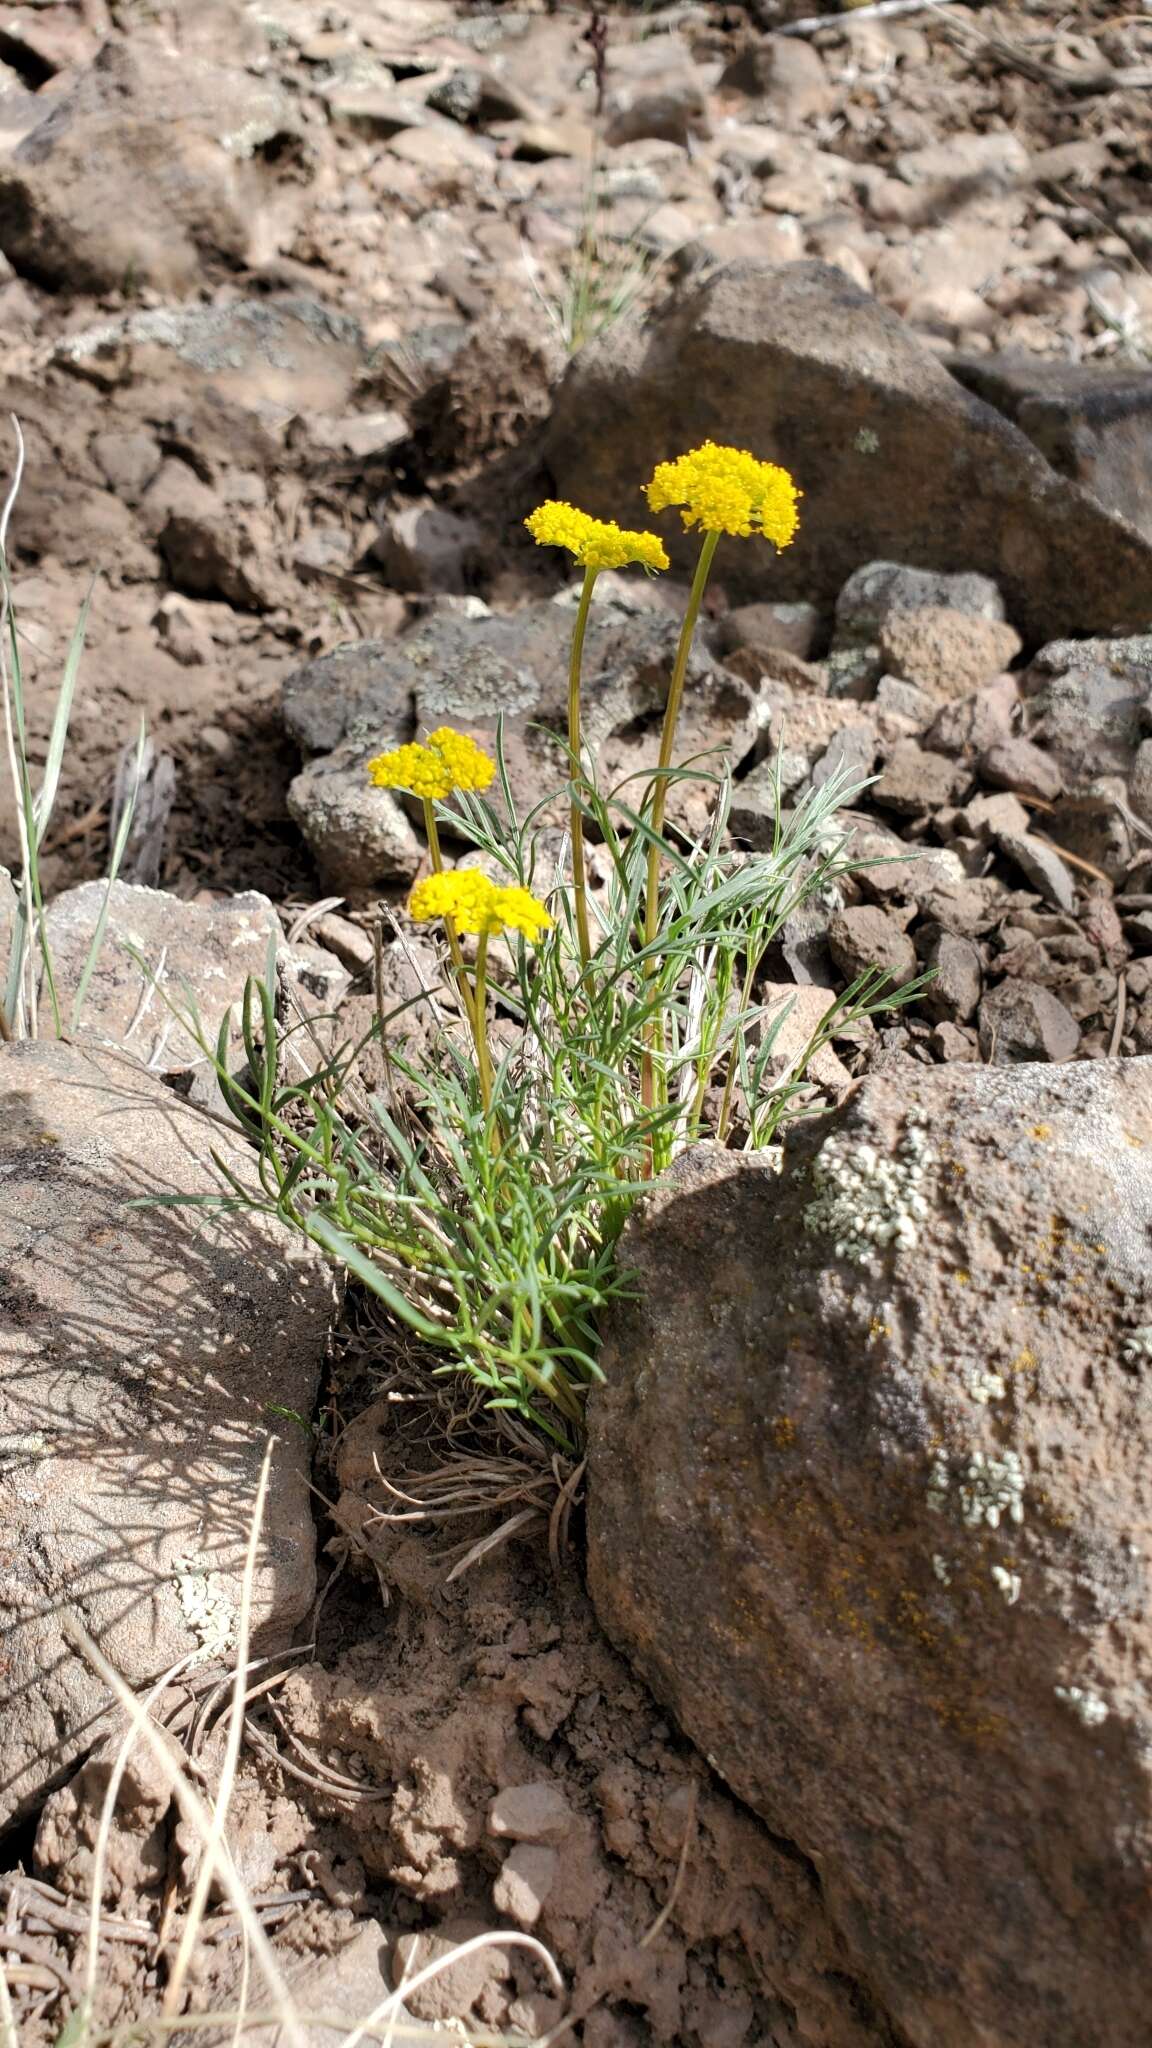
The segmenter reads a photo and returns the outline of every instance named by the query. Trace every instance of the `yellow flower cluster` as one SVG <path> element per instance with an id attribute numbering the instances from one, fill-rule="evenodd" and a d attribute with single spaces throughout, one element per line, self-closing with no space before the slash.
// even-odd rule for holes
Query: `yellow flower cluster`
<path id="1" fill-rule="evenodd" d="M 408 744 L 376 757 L 368 763 L 367 771 L 373 784 L 379 787 L 405 790 L 425 800 L 443 799 L 454 791 L 483 790 L 490 786 L 495 772 L 495 764 L 470 737 L 443 726 L 430 734 L 426 744 Z"/>
<path id="2" fill-rule="evenodd" d="M 801 495 L 787 469 L 759 460 L 746 450 L 707 442 L 674 460 L 657 465 L 650 483 L 645 488 L 650 508 L 656 512 L 671 506 L 680 507 L 684 527 L 747 537 L 758 531 L 782 549 L 792 543 L 799 525 L 797 502 Z"/>
<path id="3" fill-rule="evenodd" d="M 596 519 L 565 502 L 549 500 L 539 506 L 524 522 L 538 544 L 565 547 L 583 568 L 596 570 L 621 568 L 630 564 L 639 564 L 649 572 L 666 569 L 669 565 L 667 553 L 658 537 L 648 532 L 623 529 L 617 524 Z"/>
<path id="4" fill-rule="evenodd" d="M 431 874 L 415 885 L 409 899 L 408 912 L 417 923 L 448 917 L 459 931 L 492 936 L 508 929 L 520 932 L 533 944 L 554 923 L 544 906 L 525 889 L 518 886 L 498 886 L 479 870 L 459 870 Z"/>

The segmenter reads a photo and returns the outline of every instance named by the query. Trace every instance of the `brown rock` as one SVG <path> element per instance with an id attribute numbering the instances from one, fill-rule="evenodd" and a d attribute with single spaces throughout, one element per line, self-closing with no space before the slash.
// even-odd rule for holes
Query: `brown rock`
<path id="1" fill-rule="evenodd" d="M 766 1062 L 766 1074 L 779 1080 L 796 1074 L 801 1059 L 837 1001 L 834 991 L 814 986 L 767 982 L 758 989 L 758 1000 L 765 1010 L 759 1035 L 762 1044 L 771 1036 L 772 1048 Z M 850 1085 L 851 1075 L 829 1043 L 824 1043 L 806 1060 L 804 1075 L 824 1089 L 841 1090 Z"/>
<path id="2" fill-rule="evenodd" d="M 0 168 L 0 242 L 20 271 L 55 290 L 102 292 L 145 284 L 176 293 L 200 289 L 206 264 L 246 267 L 269 232 L 269 208 L 277 178 L 272 143 L 296 130 L 287 103 L 278 92 L 239 67 L 205 57 L 193 64 L 146 37 L 108 41 L 70 91 L 48 102 L 45 117 Z"/>
<path id="3" fill-rule="evenodd" d="M 560 1866 L 560 1858 L 554 1849 L 521 1842 L 509 1852 L 493 1885 L 493 1903 L 497 1911 L 523 1927 L 530 1928 L 536 1924 L 555 1882 Z"/>
<path id="4" fill-rule="evenodd" d="M 1042 648 L 1023 681 L 1026 734 L 1043 747 L 1060 766 L 1067 788 L 1081 787 L 1095 776 L 1128 773 L 1144 733 L 1152 696 L 1152 634 L 1142 632 L 1129 637 L 1058 641 Z"/>
<path id="5" fill-rule="evenodd" d="M 986 1061 L 999 1066 L 1023 1062 L 1072 1060 L 1078 1048 L 1080 1035 L 1076 1021 L 1064 1004 L 1047 988 L 1019 980 L 1007 980 L 982 998 L 979 1014 L 979 1035 L 981 1055 Z"/>
<path id="6" fill-rule="evenodd" d="M 964 764 L 921 748 L 915 740 L 898 741 L 871 790 L 872 800 L 883 808 L 910 816 L 921 816 L 961 800 L 972 782 L 971 772 Z"/>
<path id="7" fill-rule="evenodd" d="M 404 591 L 464 592 L 475 586 L 484 551 L 484 535 L 475 520 L 434 503 L 412 502 L 386 510 L 381 516 L 380 534 L 372 549 L 391 585 Z"/>
<path id="8" fill-rule="evenodd" d="M 1076 886 L 1072 874 L 1055 849 L 1027 832 L 1018 833 L 1001 831 L 996 836 L 997 845 L 1004 856 L 1015 865 L 1044 899 L 1059 910 L 1070 912 L 1076 907 Z"/>
<path id="9" fill-rule="evenodd" d="M 1094 791 L 1074 796 L 1065 796 L 1043 820 L 1046 832 L 1073 854 L 1089 862 L 1110 880 L 1117 882 L 1122 880 L 1139 845 L 1128 820 L 1125 804 L 1101 786 Z"/>
<path id="10" fill-rule="evenodd" d="M 663 140 L 686 146 L 692 137 L 705 137 L 710 134 L 705 95 L 699 79 L 692 70 L 635 89 L 625 86 L 618 90 L 607 110 L 604 140 L 612 148 L 647 138 Z"/>
<path id="11" fill-rule="evenodd" d="M 396 1942 L 392 1953 L 393 1976 L 397 1989 L 434 1961 L 443 1965 L 438 1974 L 415 1991 L 405 1991 L 405 2005 L 417 2020 L 441 2022 L 467 2016 L 489 1987 L 499 1984 L 509 1973 L 508 1951 L 494 1945 L 473 1951 L 454 1962 L 448 1960 L 455 1950 L 477 1936 L 490 1931 L 490 1926 L 480 1919 L 461 1917 L 447 1920 L 435 1932 L 402 1935 Z"/>
<path id="12" fill-rule="evenodd" d="M 813 653 L 821 620 L 816 607 L 809 604 L 781 604 L 762 601 L 733 609 L 722 617 L 718 633 L 718 647 L 726 655 L 741 647 L 756 655 L 785 651 L 807 662 Z"/>
<path id="13" fill-rule="evenodd" d="M 946 1021 L 937 1025 L 932 1032 L 929 1041 L 938 1058 L 945 1062 L 978 1062 L 978 1045 L 975 1033 L 964 1030 L 950 1022 Z"/>
<path id="14" fill-rule="evenodd" d="M 829 926 L 828 943 L 835 963 L 850 982 L 871 968 L 881 969 L 897 987 L 912 979 L 917 971 L 916 953 L 912 942 L 894 919 L 876 905 L 861 905 L 844 910 L 833 917 Z"/>
<path id="15" fill-rule="evenodd" d="M 604 517 L 616 517 L 651 470 L 654 453 L 671 452 L 667 422 L 675 394 L 678 448 L 707 439 L 742 445 L 789 466 L 806 492 L 800 535 L 769 568 L 758 544 L 723 543 L 719 571 L 735 598 L 763 597 L 766 572 L 775 596 L 828 604 L 860 560 L 863 534 L 874 555 L 945 570 L 977 569 L 999 580 L 1012 618 L 1027 637 L 1144 627 L 1152 578 L 1152 546 L 1052 469 L 1017 429 L 958 385 L 899 321 L 835 270 L 804 262 L 775 270 L 739 263 L 644 318 L 630 316 L 579 353 L 558 392 L 544 452 L 559 494 Z M 671 516 L 661 527 L 678 566 L 694 561 L 698 546 Z"/>
<path id="16" fill-rule="evenodd" d="M 492 1834 L 530 1843 L 551 1844 L 563 1841 L 570 1832 L 573 1822 L 572 1810 L 562 1792 L 548 1781 L 542 1780 L 504 1788 L 491 1803 L 488 1815 L 488 1829 Z"/>
<path id="17" fill-rule="evenodd" d="M 213 1049 L 227 1019 L 230 1071 L 240 1072 L 245 1062 L 241 1012 L 247 978 L 263 978 L 273 944 L 286 981 L 299 992 L 305 974 L 324 1008 L 331 1008 L 348 986 L 347 972 L 320 948 L 288 948 L 274 904 L 254 890 L 218 902 L 192 903 L 157 889 L 126 883 L 93 881 L 62 892 L 46 907 L 45 922 L 58 1000 L 67 1026 L 100 929 L 104 933 L 78 1016 L 81 1028 L 95 1042 L 122 1050 L 177 1089 L 183 1099 L 219 1112 L 222 1106 L 214 1067 L 195 1035 L 196 1022 Z M 41 1009 L 48 1004 L 47 988 L 41 986 Z"/>
<path id="18" fill-rule="evenodd" d="M 1012 736 L 997 741 L 981 755 L 978 766 L 979 779 L 993 787 L 1052 801 L 1059 796 L 1063 787 L 1063 779 L 1058 765 L 1038 747 L 1021 736 Z"/>
<path id="19" fill-rule="evenodd" d="M 720 89 L 745 94 L 760 104 L 764 117 L 790 127 L 799 126 L 829 113 L 838 101 L 838 90 L 829 77 L 818 51 L 807 42 L 785 36 L 767 35 L 747 42 L 721 75 Z"/>
<path id="20" fill-rule="evenodd" d="M 944 930 L 932 941 L 925 964 L 934 976 L 922 999 L 923 1006 L 930 1015 L 950 1023 L 967 1023 L 974 1016 L 981 997 L 983 982 L 981 954 L 971 939 Z"/>
<path id="21" fill-rule="evenodd" d="M 1068 362 L 1034 356 L 994 356 L 950 362 L 950 372 L 988 403 L 994 405 L 1027 434 L 1054 469 L 1085 486 L 1107 509 L 1152 536 L 1152 374 L 1139 363 Z"/>
<path id="22" fill-rule="evenodd" d="M 591 1401 L 589 1574 L 600 1619 L 721 1774 L 819 1869 L 822 1894 L 897 2035 L 913 2048 L 1007 2048 L 1028 2042 L 1142 2048 L 1152 2020 L 1145 1686 L 1151 1665 L 1149 1559 L 1133 1539 L 1152 1511 L 1152 1458 L 1142 1372 L 1152 1314 L 1152 1062 L 1133 1060 L 1061 1068 L 897 1067 L 864 1081 L 839 1110 L 799 1127 L 785 1151 L 784 1172 L 707 1147 L 683 1157 L 624 1240 L 636 1298 L 613 1313 L 604 1337 L 606 1384 Z"/>
<path id="23" fill-rule="evenodd" d="M 982 794 L 972 799 L 956 813 L 951 825 L 952 829 L 989 843 L 1003 835 L 1026 835 L 1029 829 L 1032 815 L 1013 793 L 1004 791 L 991 796 Z"/>
<path id="24" fill-rule="evenodd" d="M 915 611 L 891 614 L 882 625 L 879 644 L 882 657 L 891 672 L 921 685 L 940 698 L 962 697 L 1005 669 L 1022 647 L 1018 634 L 1007 623 L 940 608 L 923 608 Z"/>
<path id="25" fill-rule="evenodd" d="M 928 748 L 944 754 L 961 755 L 967 759 L 980 755 L 1001 741 L 1012 736 L 1019 700 L 1017 684 L 1013 676 L 1003 676 L 972 693 L 948 703 L 938 709 L 925 737 Z"/>

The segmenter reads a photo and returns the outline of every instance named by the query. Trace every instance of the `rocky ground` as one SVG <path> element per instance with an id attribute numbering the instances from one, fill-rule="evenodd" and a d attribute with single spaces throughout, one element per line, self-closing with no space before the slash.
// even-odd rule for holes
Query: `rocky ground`
<path id="1" fill-rule="evenodd" d="M 711 434 L 788 461 L 805 489 L 803 537 L 787 557 L 726 543 L 690 683 L 684 744 L 732 758 L 734 846 L 769 847 L 776 813 L 842 765 L 874 780 L 843 823 L 871 867 L 786 931 L 769 967 L 774 1001 L 801 987 L 806 1025 L 863 967 L 934 978 L 900 1019 L 845 1034 L 816 1076 L 831 1103 L 851 1078 L 916 1094 L 1026 1064 L 1043 1129 L 1056 1066 L 1152 1053 L 1152 240 L 1147 211 L 1152 19 L 1092 5 L 831 13 L 815 26 L 794 5 L 480 6 L 445 0 L 38 0 L 0 18 L 0 302 L 4 398 L 28 445 L 10 552 L 35 755 L 44 755 L 54 685 L 94 572 L 87 646 L 45 874 L 64 989 L 75 988 L 96 916 L 119 770 L 143 714 L 154 749 L 149 802 L 109 922 L 220 1017 L 278 929 L 299 1000 L 363 1028 L 374 904 L 398 904 L 425 857 L 417 821 L 362 776 L 369 755 L 446 716 L 485 737 L 504 715 L 515 787 L 532 798 L 557 773 L 572 589 L 519 523 L 550 490 L 630 523 L 651 463 Z M 237 1855 L 271 1931 L 326 2010 L 343 1983 L 353 2014 L 434 1943 L 498 1923 L 541 1934 L 565 1971 L 576 2038 L 597 2048 L 1090 2041 L 1083 2011 L 996 2032 L 995 2002 L 978 2035 L 956 2021 L 947 1955 L 911 1987 L 842 1899 L 870 1885 L 807 1793 L 781 1808 L 719 1758 L 762 1818 L 737 1802 L 598 1632 L 574 1558 L 554 1577 L 541 1533 L 445 1585 L 440 1533 L 377 1522 L 379 1476 L 427 1456 L 395 1420 L 411 1389 L 401 1367 L 388 1396 L 359 1328 L 340 1335 L 317 1483 L 332 1502 L 319 1610 L 287 1534 L 262 1617 L 271 1643 L 310 1612 L 317 1645 L 255 1707 L 236 1811 Z M 168 1603 L 151 1636 L 123 1628 L 122 1666 L 140 1684 L 161 1670 L 205 1582 L 235 1588 L 237 1527 L 205 1563 L 203 1512 L 166 1514 L 155 1488 L 153 1350 L 173 1361 L 159 1424 L 190 1435 L 202 1305 L 241 1288 L 211 1342 L 245 1341 L 244 1246 L 164 1294 L 165 1340 L 121 1311 L 142 1271 L 182 1272 L 180 1245 L 129 1238 L 98 1317 L 135 1361 L 111 1420 L 70 1387 L 50 1485 L 9 1473 L 30 1581 L 53 1603 L 90 1551 L 50 1555 L 95 1434 L 107 1463 L 104 1529 L 124 1513 L 116 1449 L 133 1440 Z M 74 1986 L 103 1758 L 42 1799 L 90 1745 L 93 1696 L 62 1678 L 49 1739 L 24 1727 L 4 1759 L 10 1976 L 28 2042 L 54 2039 Z M 149 1067 L 138 1140 L 91 1175 L 83 1090 L 119 1087 L 118 1073 L 20 1074 L 33 1203 L 66 1186 L 77 1259 L 128 1228 L 110 1189 L 171 1142 L 171 1090 L 218 1108 L 205 1063 L 113 944 L 92 995 L 97 1035 Z M 143 1766 L 117 1818 L 99 2013 L 109 2024 L 156 2000 L 192 1851 Z M 654 760 L 678 590 L 605 575 L 589 641 L 589 706 L 601 770 L 614 780 Z M 427 1992 L 415 2015 L 541 2035 L 563 2011 L 532 1964 L 497 1950 Z M 93 1342 L 63 1269 L 37 1312 L 16 1300 L 21 1385 L 4 1442 L 56 1427 L 60 1368 L 50 1326 Z M 212 1774 L 221 1636 L 208 1627 L 202 1675 L 165 1705 L 169 1724 Z M 615 1594 L 601 1606 L 712 1760 L 711 1732 Z M 236 1974 L 236 1930 L 221 1907 L 203 1952 L 201 1996 L 223 1996 Z M 324 1341 L 301 1309 L 286 1405 L 308 1411 Z M 0 803 L 0 862 L 18 863 L 8 790 Z M 71 1655 L 51 1633 L 19 1654 L 56 1664 Z M 281 1475 L 298 1522 L 302 1458 Z M 1124 1311 L 1116 1356 L 1146 1327 Z M 179 1144 L 207 1172 L 207 1140 Z"/>

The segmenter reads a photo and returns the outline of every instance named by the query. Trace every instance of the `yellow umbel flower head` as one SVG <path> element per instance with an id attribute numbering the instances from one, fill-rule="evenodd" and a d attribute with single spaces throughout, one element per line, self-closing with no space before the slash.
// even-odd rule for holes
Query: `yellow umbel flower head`
<path id="1" fill-rule="evenodd" d="M 472 739 L 446 726 L 430 734 L 426 744 L 412 743 L 377 756 L 367 764 L 367 772 L 373 784 L 379 787 L 405 790 L 425 800 L 443 799 L 455 791 L 481 790 L 489 788 L 495 773 L 495 764 Z"/>
<path id="2" fill-rule="evenodd" d="M 659 538 L 648 532 L 623 529 L 616 523 L 597 520 L 564 501 L 543 502 L 524 522 L 538 544 L 564 547 L 571 552 L 578 563 L 588 570 L 616 569 L 635 563 L 650 573 L 669 567 L 668 556 Z"/>
<path id="3" fill-rule="evenodd" d="M 449 917 L 458 931 L 491 936 L 508 929 L 520 932 L 533 943 L 554 923 L 546 909 L 528 890 L 518 886 L 497 886 L 481 870 L 459 870 L 431 874 L 414 886 L 409 899 L 409 915 L 419 923 Z"/>
<path id="4" fill-rule="evenodd" d="M 700 527 L 706 531 L 747 537 L 758 531 L 782 549 L 793 541 L 799 525 L 797 502 L 801 494 L 788 470 L 757 459 L 749 451 L 708 442 L 672 461 L 659 464 L 645 489 L 650 508 L 656 512 L 672 506 L 680 507 L 684 528 Z"/>

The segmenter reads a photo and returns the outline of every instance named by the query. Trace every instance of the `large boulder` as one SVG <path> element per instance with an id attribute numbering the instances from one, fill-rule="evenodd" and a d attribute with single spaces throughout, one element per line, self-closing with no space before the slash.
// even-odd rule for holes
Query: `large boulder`
<path id="1" fill-rule="evenodd" d="M 801 1126 L 779 1162 L 702 1148 L 684 1158 L 629 1231 L 622 1252 L 635 1295 L 612 1315 L 590 1419 L 590 1575 L 600 1619 L 732 1787 L 817 1866 L 832 1916 L 903 2040 L 930 2048 L 1136 2048 L 1152 2034 L 1152 1612 L 1148 1534 L 1152 1512 L 1152 1060 L 1065 1067 L 896 1069 L 868 1080 L 836 1112 Z"/>
<path id="2" fill-rule="evenodd" d="M 332 1281 L 284 1232 L 254 1216 L 153 1203 L 222 1188 L 209 1156 L 215 1149 L 243 1177 L 250 1155 L 127 1057 L 52 1040 L 0 1046 L 0 1553 L 5 1563 L 0 1583 L 0 1827 L 37 1800 L 96 1740 L 107 1701 L 106 1689 L 68 1641 L 62 1625 L 74 1613 L 132 1687 L 146 1684 L 182 1657 L 227 1658 L 234 1638 L 244 1559 L 265 1443 L 278 1434 L 254 1580 L 255 1641 L 266 1650 L 284 1643 L 307 1612 L 314 1593 L 314 1535 L 309 1500 L 310 1437 L 283 1413 L 308 1416 L 332 1313 Z"/>
<path id="3" fill-rule="evenodd" d="M 716 571 L 734 597 L 832 601 L 852 570 L 879 557 L 936 570 L 978 570 L 997 579 L 1010 617 L 1032 642 L 1057 634 L 1139 629 L 1148 623 L 1152 543 L 1051 467 L 1019 428 L 959 385 L 898 319 L 836 269 L 813 261 L 774 268 L 743 261 L 724 268 L 696 290 L 672 295 L 653 316 L 632 315 L 576 355 L 557 396 L 544 451 L 558 494 L 599 515 L 637 524 L 644 509 L 640 489 L 656 462 L 711 437 L 789 466 L 805 492 L 799 538 L 775 561 L 762 543 L 728 541 Z M 699 545 L 668 517 L 660 528 L 676 564 L 686 569 Z"/>
<path id="4" fill-rule="evenodd" d="M 49 110 L 0 167 L 0 247 L 17 270 L 51 289 L 97 293 L 150 287 L 175 292 L 199 290 L 207 262 L 233 268 L 259 262 L 273 253 L 287 222 L 277 222 L 282 165 L 299 137 L 284 96 L 222 55 L 192 63 L 145 34 L 126 41 L 110 40 L 70 90 L 47 103 Z"/>

